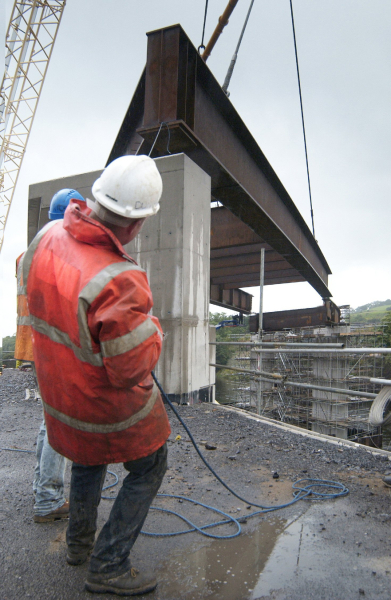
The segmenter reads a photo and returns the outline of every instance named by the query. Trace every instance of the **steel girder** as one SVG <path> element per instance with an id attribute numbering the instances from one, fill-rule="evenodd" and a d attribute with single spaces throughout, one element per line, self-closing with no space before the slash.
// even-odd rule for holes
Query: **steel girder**
<path id="1" fill-rule="evenodd" d="M 265 284 L 307 281 L 324 299 L 331 296 L 327 286 L 330 269 L 312 233 L 264 155 L 227 96 L 181 27 L 176 25 L 148 33 L 147 63 L 109 157 L 108 163 L 123 154 L 148 153 L 153 146 L 152 156 L 156 157 L 183 151 L 212 177 L 212 200 L 217 200 L 225 207 L 212 212 L 211 263 L 211 285 L 219 286 L 221 290 L 259 285 L 259 249 L 265 246 Z"/>

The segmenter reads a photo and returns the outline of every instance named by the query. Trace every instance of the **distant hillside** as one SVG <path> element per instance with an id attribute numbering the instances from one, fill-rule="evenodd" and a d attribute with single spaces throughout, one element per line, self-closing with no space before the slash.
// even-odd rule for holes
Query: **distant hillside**
<path id="1" fill-rule="evenodd" d="M 391 299 L 388 299 L 384 301 L 375 301 L 359 307 L 355 309 L 351 309 L 351 313 L 350 317 L 351 323 L 379 323 L 385 315 L 386 315 L 387 311 L 391 311 Z"/>

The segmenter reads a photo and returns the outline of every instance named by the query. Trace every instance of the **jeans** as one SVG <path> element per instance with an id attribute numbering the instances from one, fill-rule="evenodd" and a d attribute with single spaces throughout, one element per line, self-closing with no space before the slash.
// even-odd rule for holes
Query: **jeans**
<path id="1" fill-rule="evenodd" d="M 124 463 L 124 467 L 128 472 L 117 495 L 108 520 L 103 527 L 96 541 L 89 566 L 90 572 L 120 575 L 131 568 L 129 556 L 131 550 L 142 528 L 151 504 L 159 489 L 167 467 L 167 447 L 165 443 L 159 450 L 147 457 Z M 88 466 L 73 463 L 71 479 L 69 523 L 67 533 L 68 550 L 74 554 L 86 554 L 92 549 L 97 525 L 97 514 L 103 485 L 108 465 Z"/>
<path id="2" fill-rule="evenodd" d="M 33 489 L 35 493 L 34 515 L 44 516 L 59 508 L 65 503 L 64 488 L 64 477 L 67 459 L 59 454 L 50 446 L 47 435 L 45 421 L 43 421 L 41 425 L 37 440 L 37 448 L 36 453 L 37 461 L 33 485 Z"/>

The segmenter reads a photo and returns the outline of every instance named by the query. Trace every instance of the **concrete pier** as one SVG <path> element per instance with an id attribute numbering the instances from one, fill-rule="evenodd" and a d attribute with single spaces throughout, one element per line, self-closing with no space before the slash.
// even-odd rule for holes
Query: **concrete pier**
<path id="1" fill-rule="evenodd" d="M 210 177 L 183 153 L 155 159 L 163 180 L 163 193 L 160 210 L 156 216 L 147 219 L 141 232 L 135 240 L 126 246 L 126 250 L 147 272 L 154 299 L 153 314 L 159 318 L 165 334 L 162 355 L 155 372 L 169 397 L 179 403 L 189 403 L 212 400 L 211 376 L 209 366 L 209 296 L 210 274 L 210 206 L 211 196 Z"/>

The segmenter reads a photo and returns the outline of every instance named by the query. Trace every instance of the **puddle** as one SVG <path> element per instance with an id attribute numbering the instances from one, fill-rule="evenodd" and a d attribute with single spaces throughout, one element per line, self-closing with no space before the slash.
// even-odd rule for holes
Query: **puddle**
<path id="1" fill-rule="evenodd" d="M 294 522 L 282 532 L 269 557 L 263 569 L 259 574 L 258 579 L 248 599 L 253 600 L 263 595 L 268 595 L 273 591 L 294 584 L 294 579 L 299 576 L 300 570 L 303 568 L 311 570 L 309 557 L 308 554 L 303 552 L 304 547 L 303 536 L 307 536 L 307 532 L 304 532 L 304 526 L 301 520 Z"/>
<path id="2" fill-rule="evenodd" d="M 272 553 L 278 539 L 287 527 L 287 521 L 280 518 L 272 518 L 260 523 L 256 531 L 249 534 L 243 534 L 230 540 L 215 540 L 208 545 L 192 553 L 173 554 L 160 571 L 159 582 L 159 598 L 165 599 L 180 598 L 186 600 L 196 600 L 202 598 L 213 600 L 249 600 L 256 597 L 253 593 L 259 584 L 259 578 Z M 164 573 L 169 573 L 174 575 L 171 581 L 164 580 Z"/>
<path id="3" fill-rule="evenodd" d="M 330 574 L 332 574 L 337 582 L 343 573 L 342 581 L 346 586 L 346 574 L 358 569 L 358 559 L 355 550 L 346 550 L 342 553 L 329 539 L 328 528 L 320 520 L 324 521 L 324 518 L 320 517 L 321 511 L 315 510 L 311 516 L 308 511 L 304 517 L 291 522 L 280 535 L 262 570 L 258 572 L 258 578 L 248 599 L 255 600 L 279 590 L 299 589 L 305 582 L 305 586 L 315 589 L 327 589 L 330 584 Z M 338 559 L 336 562 L 336 552 L 338 552 Z"/>

